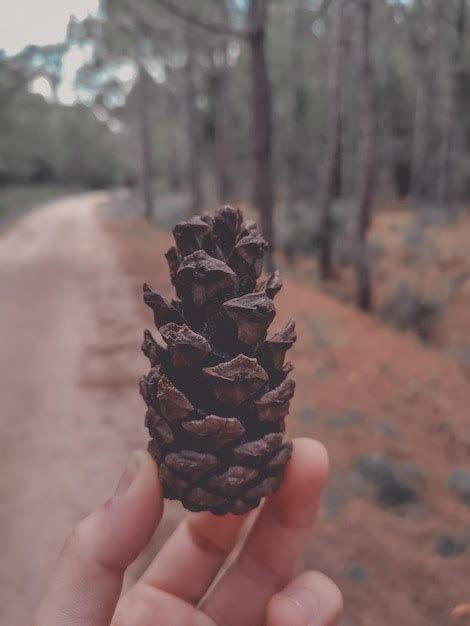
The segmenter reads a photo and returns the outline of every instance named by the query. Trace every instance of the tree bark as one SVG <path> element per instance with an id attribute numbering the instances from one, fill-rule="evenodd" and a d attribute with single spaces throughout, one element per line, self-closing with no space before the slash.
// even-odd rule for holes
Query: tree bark
<path id="1" fill-rule="evenodd" d="M 455 31 L 455 38 L 452 59 L 450 93 L 444 120 L 439 169 L 437 197 L 438 205 L 443 206 L 455 197 L 453 183 L 452 151 L 454 147 L 457 124 L 461 100 L 461 75 L 464 58 L 466 14 L 466 0 L 459 0 L 456 16 Z"/>
<path id="2" fill-rule="evenodd" d="M 266 259 L 266 267 L 269 271 L 274 268 L 273 255 L 275 244 L 274 238 L 273 215 L 274 196 L 273 187 L 272 140 L 272 96 L 266 61 L 265 44 L 267 13 L 269 0 L 249 0 L 246 24 L 244 29 L 232 29 L 226 24 L 206 21 L 200 18 L 197 13 L 189 13 L 174 5 L 171 0 L 157 0 L 158 4 L 177 17 L 183 20 L 188 26 L 187 34 L 191 24 L 214 34 L 244 38 L 250 46 L 251 63 L 253 142 L 254 164 L 253 203 L 259 213 L 262 232 L 270 246 Z M 189 76 L 190 63 L 186 67 Z M 188 100 L 192 99 L 187 94 Z"/>
<path id="3" fill-rule="evenodd" d="M 426 4 L 422 0 L 418 2 L 419 12 L 419 23 L 417 29 L 411 33 L 412 45 L 415 56 L 417 78 L 416 85 L 415 115 L 412 145 L 411 176 L 411 195 L 416 201 L 429 200 L 434 200 L 436 196 L 436 176 L 438 163 L 436 158 L 438 142 L 438 131 L 439 125 L 436 114 L 439 109 L 439 103 L 440 93 L 438 79 L 440 60 L 442 21 L 442 5 L 439 0 L 434 0 Z"/>
<path id="4" fill-rule="evenodd" d="M 248 16 L 249 24 L 257 24 L 258 28 L 248 35 L 251 57 L 252 101 L 253 113 L 254 170 L 253 191 L 253 204 L 259 213 L 262 234 L 270 245 L 266 260 L 266 266 L 269 272 L 274 268 L 273 253 L 275 248 L 273 219 L 274 197 L 273 184 L 272 139 L 273 132 L 272 121 L 272 96 L 267 67 L 265 47 L 266 21 L 266 3 L 261 0 L 250 0 L 250 4 Z"/>
<path id="5" fill-rule="evenodd" d="M 150 77 L 140 61 L 138 62 L 139 74 L 139 82 L 137 91 L 138 109 L 138 122 L 141 156 L 140 178 L 144 207 L 144 215 L 147 220 L 151 220 L 154 216 L 153 168 L 153 161 L 150 118 L 149 103 L 150 93 L 149 95 Z"/>
<path id="6" fill-rule="evenodd" d="M 190 212 L 193 216 L 202 210 L 203 206 L 202 177 L 200 141 L 201 132 L 198 113 L 196 107 L 196 95 L 194 71 L 194 35 L 190 24 L 186 24 L 185 29 L 185 40 L 187 57 L 185 65 L 185 93 L 188 148 L 188 168 L 190 188 Z"/>
<path id="7" fill-rule="evenodd" d="M 427 88 L 426 69 L 422 67 L 422 63 L 427 63 L 426 58 L 418 61 L 419 66 L 416 89 L 414 122 L 412 144 L 411 171 L 411 195 L 416 200 L 422 199 L 425 195 L 426 187 L 426 169 L 427 145 L 429 125 L 429 98 L 427 92 Z"/>
<path id="8" fill-rule="evenodd" d="M 166 100 L 166 115 L 170 124 L 169 157 L 167 167 L 169 186 L 171 191 L 176 193 L 182 190 L 184 175 L 184 171 L 182 171 L 182 162 L 184 165 L 184 160 L 182 157 L 183 150 L 181 148 L 181 130 L 179 126 L 179 122 L 181 110 L 178 94 L 168 88 Z"/>
<path id="9" fill-rule="evenodd" d="M 220 60 L 220 64 L 214 67 L 213 80 L 214 116 L 214 160 L 217 197 L 220 204 L 227 203 L 230 198 L 233 191 L 233 181 L 231 173 L 229 148 L 230 144 L 229 134 L 229 111 L 228 82 L 226 58 L 226 45 L 225 42 L 216 49 L 216 53 Z"/>
<path id="10" fill-rule="evenodd" d="M 416 82 L 415 111 L 412 144 L 411 169 L 411 180 L 410 189 L 412 197 L 418 201 L 432 198 L 432 168 L 431 164 L 433 139 L 435 131 L 433 109 L 436 105 L 435 73 L 436 69 L 435 64 L 436 50 L 432 50 L 436 46 L 435 33 L 426 40 L 414 35 L 412 46 L 415 54 L 416 74 L 417 78 Z M 429 9 L 423 8 L 423 12 Z"/>
<path id="11" fill-rule="evenodd" d="M 329 86 L 329 117 L 327 133 L 327 141 L 322 178 L 323 189 L 320 195 L 320 227 L 321 237 L 319 262 L 320 276 L 323 280 L 330 278 L 332 273 L 332 248 L 334 224 L 331 208 L 337 190 L 340 167 L 341 155 L 342 105 L 342 63 L 345 44 L 344 33 L 344 11 L 345 7 L 344 0 L 334 0 L 334 33 L 332 41 L 332 47 Z"/>
<path id="12" fill-rule="evenodd" d="M 301 37 L 303 18 L 302 10 L 303 6 L 303 0 L 297 0 L 292 9 L 291 50 L 290 67 L 290 90 L 289 131 L 286 155 L 287 187 L 288 197 L 291 201 L 297 197 L 297 186 L 301 157 L 300 150 L 302 131 L 301 117 L 302 111 L 302 52 Z"/>
<path id="13" fill-rule="evenodd" d="M 228 67 L 227 50 L 228 41 L 226 37 L 222 37 L 215 50 L 217 56 L 214 63 L 214 124 L 215 128 L 214 145 L 216 188 L 218 200 L 221 205 L 229 201 L 233 192 L 233 177 L 231 165 L 231 126 Z M 230 13 L 227 0 L 223 0 L 220 5 L 222 21 L 226 24 L 230 24 Z"/>
<path id="14" fill-rule="evenodd" d="M 342 123 L 342 132 L 340 156 L 341 184 L 341 192 L 348 197 L 355 194 L 357 176 L 356 174 L 357 132 L 358 106 L 359 94 L 357 88 L 358 72 L 357 59 L 357 36 L 355 29 L 356 7 L 346 1 L 344 20 L 344 44 L 345 48 L 344 57 L 342 87 L 344 103 L 348 104 L 343 108 Z"/>
<path id="15" fill-rule="evenodd" d="M 359 172 L 356 243 L 356 301 L 359 308 L 366 311 L 371 309 L 372 301 L 371 273 L 367 242 L 367 233 L 369 228 L 372 203 L 374 178 L 375 114 L 370 44 L 371 32 L 372 0 L 360 0 L 359 8 L 360 12 L 359 18 L 360 24 L 359 31 L 360 53 L 360 87 L 361 95 L 359 160 L 360 168 Z"/>

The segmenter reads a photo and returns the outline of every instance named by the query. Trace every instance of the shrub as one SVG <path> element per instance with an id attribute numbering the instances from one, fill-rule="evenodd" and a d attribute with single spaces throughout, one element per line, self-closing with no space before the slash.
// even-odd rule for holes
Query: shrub
<path id="1" fill-rule="evenodd" d="M 406 283 L 402 282 L 393 296 L 380 310 L 380 315 L 383 320 L 404 331 L 410 330 L 416 333 L 421 339 L 425 341 L 429 340 L 432 335 L 435 321 L 442 309 L 442 305 L 436 301 L 428 300 L 420 293 L 414 290 Z"/>

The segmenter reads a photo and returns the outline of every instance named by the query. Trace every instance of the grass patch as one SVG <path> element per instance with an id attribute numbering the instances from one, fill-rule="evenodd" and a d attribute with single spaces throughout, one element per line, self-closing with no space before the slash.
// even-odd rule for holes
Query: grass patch
<path id="1" fill-rule="evenodd" d="M 0 227 L 4 227 L 36 206 L 63 195 L 77 191 L 77 189 L 70 186 L 38 184 L 36 185 L 16 184 L 0 185 Z"/>

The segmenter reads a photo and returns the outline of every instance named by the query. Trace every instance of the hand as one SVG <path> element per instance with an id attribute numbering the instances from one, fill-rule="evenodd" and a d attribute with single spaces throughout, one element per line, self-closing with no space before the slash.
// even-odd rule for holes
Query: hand
<path id="1" fill-rule="evenodd" d="M 327 471 L 327 455 L 322 445 L 306 438 L 294 441 L 294 452 L 280 490 L 266 501 L 239 554 L 207 594 L 222 565 L 236 544 L 244 519 L 234 516 L 216 517 L 210 514 L 190 514 L 177 529 L 137 583 L 119 600 L 125 570 L 148 543 L 162 516 L 163 502 L 156 466 L 148 453 L 138 452 L 133 454 L 112 498 L 75 528 L 66 541 L 55 573 L 35 617 L 34 626 L 201 626 L 336 626 L 342 607 L 341 595 L 335 584 L 318 572 L 305 572 L 294 579 L 296 564 L 311 533 Z"/>

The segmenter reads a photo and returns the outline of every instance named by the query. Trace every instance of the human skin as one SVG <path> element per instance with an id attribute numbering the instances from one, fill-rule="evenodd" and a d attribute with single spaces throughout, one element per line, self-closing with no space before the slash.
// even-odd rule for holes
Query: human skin
<path id="1" fill-rule="evenodd" d="M 127 593 L 121 597 L 123 577 L 126 569 L 146 546 L 161 521 L 164 503 L 156 465 L 147 453 L 139 451 L 132 454 L 113 496 L 72 531 L 66 541 L 55 572 L 33 621 L 35 626 L 337 626 L 342 608 L 342 597 L 336 585 L 320 572 L 308 571 L 296 576 L 297 564 L 306 541 L 310 538 L 328 468 L 327 453 L 322 445 L 310 439 L 297 439 L 280 490 L 265 502 L 237 556 L 213 586 L 213 581 L 237 542 L 245 517 L 230 516 L 216 517 L 209 513 L 189 514 L 168 540 L 143 575 Z"/>

